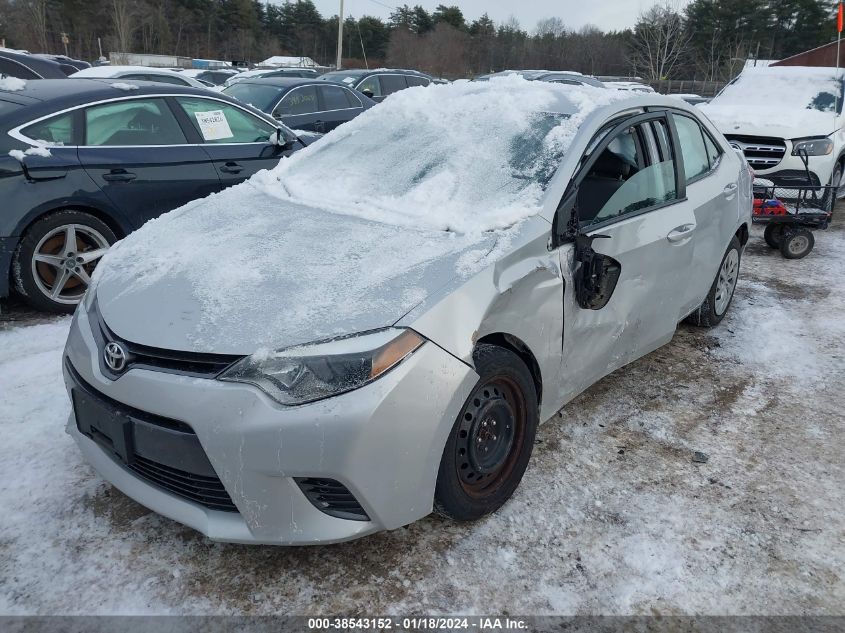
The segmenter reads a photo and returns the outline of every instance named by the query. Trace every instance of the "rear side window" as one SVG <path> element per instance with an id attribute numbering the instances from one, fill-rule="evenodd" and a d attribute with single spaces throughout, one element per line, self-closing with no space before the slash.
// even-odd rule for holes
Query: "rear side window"
<path id="1" fill-rule="evenodd" d="M 710 168 L 713 169 L 720 159 L 722 153 L 721 149 L 717 146 L 705 131 L 704 136 L 705 143 L 710 163 Z"/>
<path id="2" fill-rule="evenodd" d="M 135 99 L 89 107 L 85 110 L 86 136 L 85 144 L 89 146 L 125 146 L 170 145 L 183 144 L 187 142 L 185 136 L 170 109 L 163 99 Z"/>
<path id="3" fill-rule="evenodd" d="M 674 115 L 684 165 L 685 175 L 687 183 L 709 171 L 710 163 L 702 131 L 698 123 L 689 117 L 678 115 Z"/>
<path id="4" fill-rule="evenodd" d="M 30 139 L 44 141 L 55 144 L 72 145 L 75 143 L 76 134 L 75 123 L 76 119 L 73 112 L 71 112 L 44 120 L 22 129 L 21 133 Z"/>
<path id="5" fill-rule="evenodd" d="M 383 95 L 389 95 L 393 93 L 404 89 L 408 87 L 405 77 L 401 75 L 383 75 L 381 78 L 382 91 Z"/>
<path id="6" fill-rule="evenodd" d="M 409 87 L 420 86 L 428 86 L 430 82 L 427 78 L 421 77 L 411 76 L 407 76 L 406 79 Z"/>
<path id="7" fill-rule="evenodd" d="M 316 87 L 312 86 L 304 86 L 292 90 L 286 94 L 276 109 L 274 113 L 283 116 L 300 115 L 313 113 L 318 111 L 318 103 Z"/>
<path id="8" fill-rule="evenodd" d="M 343 88 L 332 86 L 324 86 L 319 88 L 323 101 L 323 105 L 322 109 L 327 111 L 331 110 L 346 109 L 350 107 L 345 92 L 347 92 Z"/>
<path id="9" fill-rule="evenodd" d="M 268 142 L 270 137 L 275 131 L 275 127 L 263 120 L 236 107 L 226 103 L 199 98 L 178 97 L 176 100 L 186 113 L 197 131 L 206 143 L 245 143 Z"/>

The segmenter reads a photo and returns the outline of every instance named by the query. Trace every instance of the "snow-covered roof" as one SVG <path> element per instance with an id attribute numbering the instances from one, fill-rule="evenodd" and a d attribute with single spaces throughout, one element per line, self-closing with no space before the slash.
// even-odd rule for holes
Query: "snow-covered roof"
<path id="1" fill-rule="evenodd" d="M 77 71 L 70 76 L 77 78 L 91 77 L 108 78 L 118 77 L 124 74 L 129 73 L 162 74 L 167 74 L 182 75 L 179 71 L 163 68 L 155 68 L 143 66 L 116 65 L 92 67 Z"/>
<path id="2" fill-rule="evenodd" d="M 317 67 L 318 65 L 311 57 L 287 56 L 273 56 L 266 59 L 258 65 L 263 66 L 300 67 Z"/>

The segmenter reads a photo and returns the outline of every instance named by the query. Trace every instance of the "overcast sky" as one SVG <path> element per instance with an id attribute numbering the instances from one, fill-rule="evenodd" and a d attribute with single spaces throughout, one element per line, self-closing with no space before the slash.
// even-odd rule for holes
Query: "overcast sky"
<path id="1" fill-rule="evenodd" d="M 443 0 L 437 1 L 418 0 L 344 0 L 344 12 L 346 16 L 372 15 L 387 19 L 395 6 L 407 3 L 410 7 L 418 3 L 431 12 L 439 4 L 460 6 L 468 23 L 485 12 L 498 24 L 513 16 L 518 19 L 523 29 L 533 31 L 538 21 L 550 17 L 560 17 L 568 27 L 576 29 L 588 24 L 593 24 L 604 30 L 618 30 L 633 26 L 639 13 L 653 5 L 656 0 Z M 324 17 L 337 15 L 340 0 L 314 0 L 316 6 Z M 676 0 L 673 4 L 679 7 L 685 6 L 689 0 Z"/>

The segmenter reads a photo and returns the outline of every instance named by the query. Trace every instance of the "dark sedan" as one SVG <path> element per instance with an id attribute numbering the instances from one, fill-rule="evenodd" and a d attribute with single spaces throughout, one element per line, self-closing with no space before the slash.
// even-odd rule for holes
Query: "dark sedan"
<path id="1" fill-rule="evenodd" d="M 362 94 L 343 86 L 330 84 L 316 80 L 293 78 L 257 78 L 243 80 L 224 89 L 223 93 L 255 107 L 272 116 L 291 128 L 322 133 L 328 132 L 373 106 L 375 102 Z"/>
<path id="2" fill-rule="evenodd" d="M 427 86 L 433 82 L 433 77 L 415 70 L 395 69 L 383 69 L 373 70 L 351 69 L 329 72 L 320 76 L 320 80 L 338 83 L 358 91 L 377 102 L 381 102 L 389 95 L 404 89 L 417 86 Z"/>
<path id="3" fill-rule="evenodd" d="M 78 70 L 74 65 L 64 63 L 46 56 L 39 56 L 5 50 L 0 50 L 0 77 L 5 76 L 14 77 L 27 80 L 32 79 L 57 79 L 64 78 Z"/>
<path id="4" fill-rule="evenodd" d="M 309 143 L 266 115 L 229 97 L 204 90 L 149 82 L 114 82 L 104 79 L 29 80 L 21 90 L 0 91 L 0 198 L 3 202 L 0 218 L 0 297 L 6 297 L 14 286 L 33 307 L 68 313 L 81 298 L 97 261 L 111 244 L 158 215 L 244 180 L 259 170 L 275 166 L 280 159 Z"/>

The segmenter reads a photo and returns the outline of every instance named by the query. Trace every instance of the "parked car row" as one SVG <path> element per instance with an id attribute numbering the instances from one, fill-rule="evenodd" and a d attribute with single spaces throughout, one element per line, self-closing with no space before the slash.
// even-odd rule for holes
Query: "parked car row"
<path id="1" fill-rule="evenodd" d="M 281 162 L 277 158 L 295 147 L 266 141 L 273 119 L 227 96 L 149 84 L 123 94 L 99 79 L 95 103 L 79 95 L 56 111 L 45 104 L 50 82 L 14 96 L 12 138 L 66 140 L 46 158 L 38 150 L 11 169 L 9 180 L 29 178 L 27 189 L 71 177 L 97 199 L 146 187 L 162 196 L 177 184 L 179 164 L 202 170 L 210 191 L 219 188 L 234 162 L 211 152 L 228 146 L 235 130 L 251 129 L 243 146 L 279 163 L 273 170 L 148 223 L 109 250 L 74 317 L 63 359 L 64 377 L 73 407 L 67 429 L 96 471 L 131 498 L 218 541 L 293 544 L 338 542 L 409 524 L 435 510 L 455 520 L 474 520 L 500 508 L 516 490 L 531 458 L 537 425 L 601 377 L 670 341 L 680 320 L 716 326 L 731 305 L 751 221 L 751 175 L 747 163 L 700 111 L 678 99 L 511 78 L 479 84 L 462 83 L 403 92 Z M 39 235 L 22 240 L 48 290 L 72 279 L 79 295 L 111 229 L 104 216 L 87 225 L 79 203 L 37 220 Z M 157 163 L 147 175 L 137 161 L 144 151 Z M 168 182 L 150 183 L 161 172 Z"/>
<path id="2" fill-rule="evenodd" d="M 149 220 L 186 203 L 245 180 L 259 170 L 274 167 L 281 158 L 310 143 L 314 137 L 294 132 L 260 111 L 225 95 L 191 87 L 140 81 L 128 85 L 111 79 L 30 80 L 20 91 L 0 91 L 0 196 L 6 201 L 0 219 L 0 297 L 8 296 L 12 283 L 31 305 L 44 310 L 71 312 L 87 288 L 93 268 L 108 246 Z"/>

